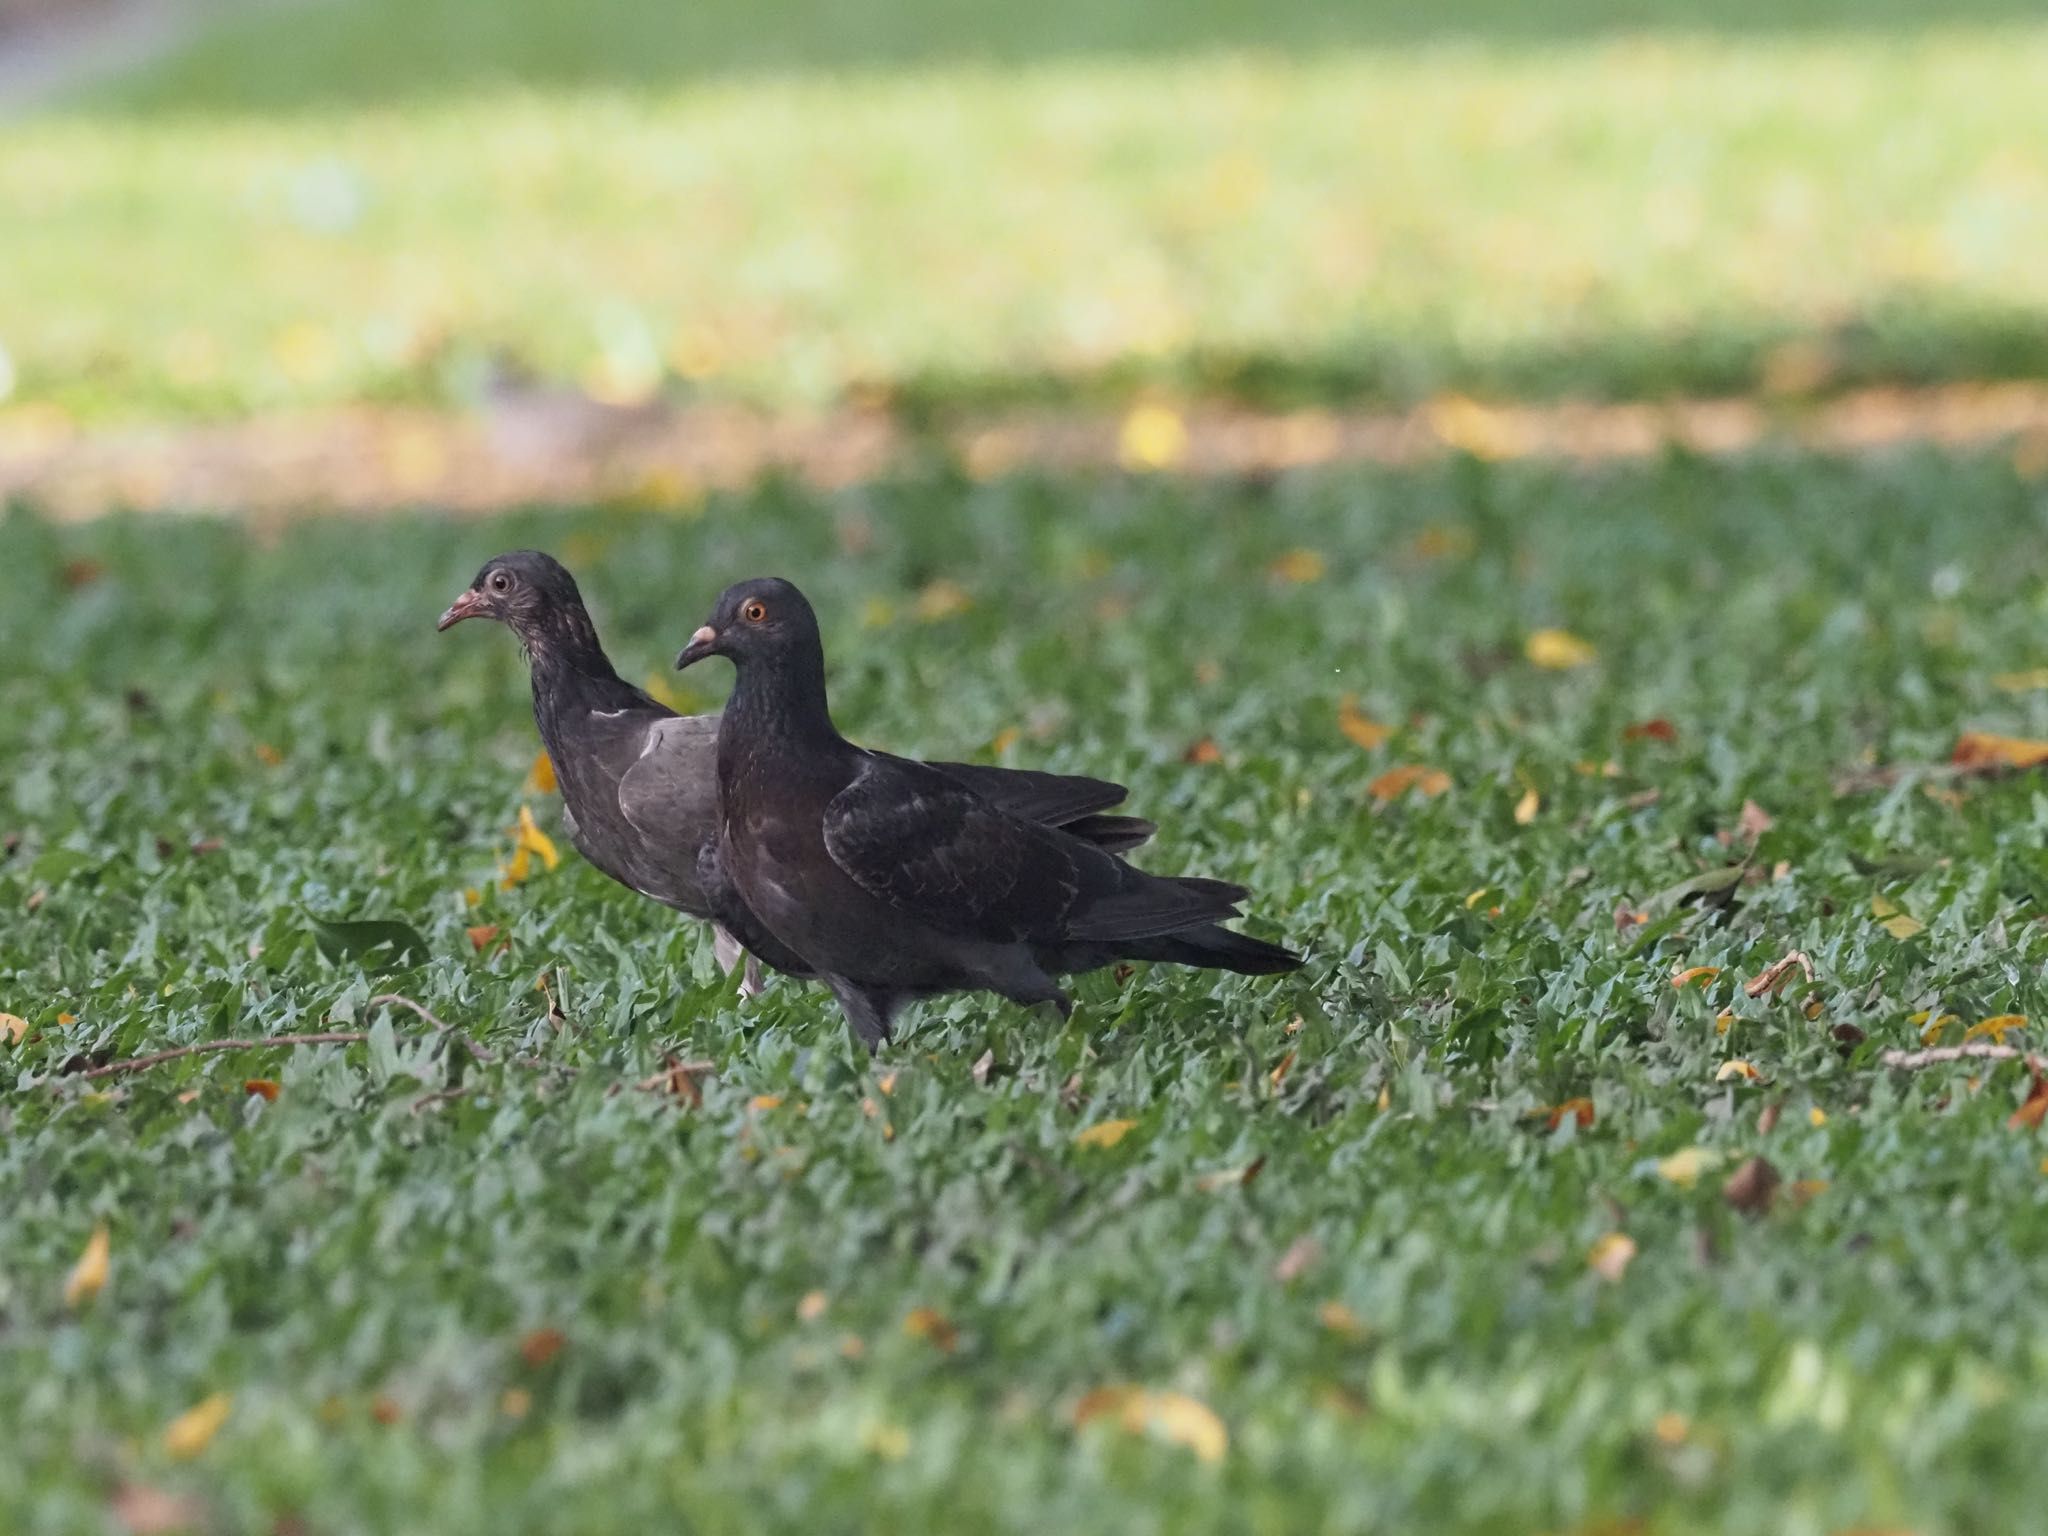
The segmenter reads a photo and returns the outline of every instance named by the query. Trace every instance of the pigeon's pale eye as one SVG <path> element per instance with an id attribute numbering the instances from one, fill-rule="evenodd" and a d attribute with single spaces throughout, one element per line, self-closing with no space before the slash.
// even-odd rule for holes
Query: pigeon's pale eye
<path id="1" fill-rule="evenodd" d="M 493 591 L 502 594 L 509 591 L 512 584 L 511 579 L 507 573 L 501 571 L 493 574 L 490 579 L 489 584 Z"/>
<path id="2" fill-rule="evenodd" d="M 742 617 L 748 622 L 758 624 L 766 618 L 767 612 L 765 605 L 758 599 L 747 600 L 741 609 Z"/>

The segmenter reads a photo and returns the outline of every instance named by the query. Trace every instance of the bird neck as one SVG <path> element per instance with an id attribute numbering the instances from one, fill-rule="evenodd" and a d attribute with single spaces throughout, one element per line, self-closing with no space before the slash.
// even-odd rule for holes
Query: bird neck
<path id="1" fill-rule="evenodd" d="M 720 736 L 721 757 L 730 742 L 736 758 L 766 748 L 826 753 L 845 744 L 832 722 L 821 667 L 804 668 L 757 662 L 740 668 L 724 713 Z"/>
<path id="2" fill-rule="evenodd" d="M 579 611 L 522 637 L 529 655 L 536 715 L 545 734 L 556 717 L 575 710 L 618 710 L 649 703 L 643 694 L 619 677 L 608 658 L 586 614 Z"/>

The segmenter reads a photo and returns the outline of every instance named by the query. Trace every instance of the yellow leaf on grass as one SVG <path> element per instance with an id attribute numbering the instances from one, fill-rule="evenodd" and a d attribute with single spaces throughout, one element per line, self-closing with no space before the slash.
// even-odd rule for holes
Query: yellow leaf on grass
<path id="1" fill-rule="evenodd" d="M 1711 1150 L 1695 1146 L 1686 1148 L 1657 1160 L 1655 1169 L 1663 1179 L 1683 1187 L 1692 1187 L 1701 1175 L 1719 1163 L 1719 1155 Z"/>
<path id="2" fill-rule="evenodd" d="M 96 1297 L 104 1288 L 110 1275 L 110 1235 L 107 1226 L 103 1223 L 96 1226 L 80 1256 L 67 1276 L 63 1290 L 63 1298 L 68 1308 L 75 1309 Z"/>
<path id="3" fill-rule="evenodd" d="M 560 856 L 552 839 L 538 827 L 529 807 L 522 805 L 519 810 L 518 823 L 513 833 L 518 849 L 538 857 L 547 870 L 554 871 L 560 862 Z"/>
<path id="4" fill-rule="evenodd" d="M 1992 1017 L 1970 1026 L 1965 1033 L 1965 1040 L 1988 1037 L 2002 1045 L 2006 1033 L 2011 1030 L 2025 1029 L 2027 1025 L 2026 1015 L 2007 1014 Z"/>
<path id="5" fill-rule="evenodd" d="M 1190 438 L 1185 423 L 1178 411 L 1157 403 L 1138 404 L 1124 419 L 1119 434 L 1119 459 L 1126 468 L 1136 470 L 1156 470 L 1172 468 L 1185 460 Z"/>
<path id="6" fill-rule="evenodd" d="M 1881 895 L 1874 895 L 1871 904 L 1872 915 L 1879 920 L 1879 925 L 1894 937 L 1904 941 L 1924 931 L 1926 925 L 1901 909 Z"/>
<path id="7" fill-rule="evenodd" d="M 1074 1138 L 1077 1145 L 1088 1147 L 1114 1147 L 1139 1123 L 1133 1119 L 1112 1119 L 1093 1124 L 1079 1131 Z"/>
<path id="8" fill-rule="evenodd" d="M 1439 769 L 1419 764 L 1402 764 L 1389 769 L 1372 780 L 1366 788 L 1372 798 L 1384 802 L 1394 800 L 1413 788 L 1426 798 L 1434 797 L 1447 791 L 1453 784 L 1449 774 Z"/>
<path id="9" fill-rule="evenodd" d="M 972 595 L 959 583 L 947 578 L 939 578 L 930 582 L 919 591 L 915 601 L 915 615 L 920 622 L 934 623 L 966 613 L 973 605 Z"/>
<path id="10" fill-rule="evenodd" d="M 1391 727 L 1372 720 L 1359 710 L 1355 694 L 1345 694 L 1340 701 L 1338 709 L 1338 723 L 1340 731 L 1355 744 L 1366 750 L 1373 750 L 1386 742 L 1393 732 Z"/>
<path id="11" fill-rule="evenodd" d="M 1959 767 L 1982 768 L 2006 767 L 2020 769 L 2036 767 L 2048 761 L 2048 741 L 2009 737 L 1983 732 L 1967 731 L 1960 735 L 1951 755 L 1951 763 Z"/>
<path id="12" fill-rule="evenodd" d="M 1603 1236 L 1594 1243 L 1588 1253 L 1588 1265 L 1597 1275 L 1611 1283 L 1620 1281 L 1638 1251 L 1635 1241 L 1624 1233 L 1614 1232 Z"/>
<path id="13" fill-rule="evenodd" d="M 214 1393 L 173 1419 L 165 1429 L 162 1438 L 165 1450 L 176 1459 L 188 1459 L 195 1457 L 205 1450 L 229 1417 L 234 1401 L 229 1393 Z"/>
<path id="14" fill-rule="evenodd" d="M 1525 418 L 1458 394 L 1445 394 L 1428 402 L 1425 413 L 1431 430 L 1447 446 L 1486 460 L 1502 460 L 1520 457 L 1530 452 L 1536 444 Z"/>
<path id="15" fill-rule="evenodd" d="M 1364 1337 L 1368 1331 L 1365 1324 L 1351 1308 L 1341 1301 L 1332 1299 L 1323 1303 L 1318 1310 L 1319 1321 L 1326 1330 L 1350 1339 L 1359 1339 Z"/>
<path id="16" fill-rule="evenodd" d="M 1535 819 L 1540 810 L 1541 800 L 1538 790 L 1531 785 L 1525 791 L 1518 801 L 1513 812 L 1513 819 L 1517 825 L 1528 825 Z"/>
<path id="17" fill-rule="evenodd" d="M 1731 1029 L 1735 1019 L 1731 1010 L 1723 1010 L 1716 1015 L 1715 1026 L 1717 1036 L 1725 1036 Z"/>
<path id="18" fill-rule="evenodd" d="M 1324 556 L 1315 550 L 1304 548 L 1294 548 L 1285 552 L 1268 564 L 1267 574 L 1275 579 L 1288 583 L 1305 584 L 1320 581 L 1326 574 L 1327 566 Z"/>
<path id="19" fill-rule="evenodd" d="M 0 1013 L 0 1035 L 5 1035 L 10 1043 L 19 1043 L 24 1037 L 28 1029 L 26 1021 L 20 1017 L 6 1013 Z"/>
<path id="20" fill-rule="evenodd" d="M 1525 654 L 1528 660 L 1538 667 L 1555 670 L 1568 670 L 1585 666 L 1597 660 L 1597 650 L 1589 643 L 1568 631 L 1552 628 L 1533 631 L 1525 640 Z"/>
<path id="21" fill-rule="evenodd" d="M 1824 1110 L 1817 1106 L 1812 1106 L 1809 1111 L 1809 1120 L 1811 1125 L 1816 1128 L 1825 1126 L 1828 1118 Z"/>
<path id="22" fill-rule="evenodd" d="M 1723 1063 L 1716 1073 L 1715 1081 L 1720 1082 L 1735 1078 L 1750 1081 L 1759 1081 L 1762 1075 L 1749 1061 L 1740 1059 L 1733 1059 Z"/>
<path id="23" fill-rule="evenodd" d="M 538 753 L 531 766 L 527 782 L 533 792 L 537 794 L 552 794 L 558 792 L 558 781 L 549 754 L 544 750 Z"/>
<path id="24" fill-rule="evenodd" d="M 1703 988 L 1720 974 L 1720 968 L 1709 966 L 1695 966 L 1675 972 L 1670 979 L 1671 986 L 1678 991 L 1690 985 L 1697 983 Z"/>
<path id="25" fill-rule="evenodd" d="M 1072 1413 L 1077 1427 L 1102 1418 L 1112 1418 L 1126 1433 L 1151 1435 L 1192 1450 L 1203 1462 L 1219 1463 L 1227 1452 L 1229 1440 L 1227 1428 L 1213 1410 L 1197 1399 L 1178 1392 L 1154 1391 L 1128 1386 L 1100 1388 L 1085 1394 Z"/>

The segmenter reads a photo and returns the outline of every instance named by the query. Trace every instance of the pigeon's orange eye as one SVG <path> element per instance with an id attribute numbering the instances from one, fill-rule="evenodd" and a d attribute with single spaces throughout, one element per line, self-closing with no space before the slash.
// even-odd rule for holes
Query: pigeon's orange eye
<path id="1" fill-rule="evenodd" d="M 758 599 L 747 600 L 741 611 L 743 619 L 751 623 L 760 623 L 767 617 L 767 611 L 764 604 Z"/>

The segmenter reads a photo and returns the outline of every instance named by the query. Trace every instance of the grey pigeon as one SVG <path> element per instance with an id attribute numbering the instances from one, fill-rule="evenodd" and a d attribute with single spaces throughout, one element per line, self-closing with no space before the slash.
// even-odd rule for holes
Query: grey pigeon
<path id="1" fill-rule="evenodd" d="M 806 976 L 806 964 L 757 923 L 723 877 L 717 861 L 715 763 L 720 720 L 714 715 L 680 715 L 620 678 L 604 651 L 574 579 L 560 563 L 538 551 L 517 551 L 492 558 L 438 620 L 441 631 L 472 616 L 498 620 L 513 630 L 529 657 L 535 721 L 560 785 L 569 840 L 585 858 L 612 879 L 656 901 L 696 918 L 712 918 L 719 961 L 729 972 L 743 950 L 781 971 Z M 935 770 L 1027 818 L 1062 825 L 1108 848 L 1142 843 L 1155 830 L 1148 821 L 1107 812 L 1126 797 L 1123 787 L 1101 780 L 970 764 L 938 764 Z M 760 990 L 760 968 L 750 958 L 744 978 L 748 992 Z"/>
<path id="2" fill-rule="evenodd" d="M 1159 960 L 1257 975 L 1294 969 L 1299 955 L 1224 927 L 1246 892 L 1218 880 L 1148 875 L 1085 839 L 1018 815 L 935 767 L 857 748 L 838 734 L 828 710 L 820 634 L 812 608 L 794 585 L 772 577 L 734 585 L 677 658 L 679 670 L 715 654 L 733 660 L 738 679 L 721 722 L 717 750 L 721 867 L 752 919 L 832 987 L 853 1030 L 873 1050 L 889 1038 L 896 1014 L 911 1000 L 959 990 L 990 990 L 1021 1004 L 1052 1003 L 1065 1017 L 1072 1004 L 1055 977 L 1130 959 Z"/>

